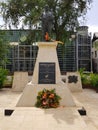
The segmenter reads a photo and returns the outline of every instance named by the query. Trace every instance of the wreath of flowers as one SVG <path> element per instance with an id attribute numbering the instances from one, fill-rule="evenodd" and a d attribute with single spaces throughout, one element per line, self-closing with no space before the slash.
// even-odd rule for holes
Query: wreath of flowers
<path id="1" fill-rule="evenodd" d="M 61 99 L 61 97 L 56 94 L 55 89 L 50 90 L 44 89 L 42 91 L 38 92 L 37 101 L 35 104 L 36 107 L 44 108 L 48 109 L 46 108 L 55 108 L 59 107 L 60 102 L 59 102 Z"/>

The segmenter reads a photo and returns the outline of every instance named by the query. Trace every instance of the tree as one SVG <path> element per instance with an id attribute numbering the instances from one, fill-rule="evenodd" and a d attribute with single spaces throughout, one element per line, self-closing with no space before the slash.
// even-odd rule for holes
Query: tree
<path id="1" fill-rule="evenodd" d="M 4 67 L 4 66 L 7 61 L 6 55 L 8 54 L 8 50 L 9 46 L 7 39 L 5 36 L 5 31 L 2 31 L 1 29 L 0 34 L 0 67 Z"/>
<path id="2" fill-rule="evenodd" d="M 42 0 L 10 0 L 6 3 L 1 3 L 1 11 L 4 19 L 6 23 L 8 23 L 10 27 L 11 25 L 11 24 L 16 26 L 16 27 L 18 26 L 20 22 L 22 22 L 22 26 L 27 25 L 25 26 L 29 26 L 31 29 L 34 24 L 39 22 L 39 18 L 43 9 L 46 3 L 47 4 L 48 4 L 50 8 L 53 12 L 54 16 L 54 26 L 53 31 L 56 37 L 56 40 L 60 40 L 65 41 L 65 40 L 67 36 L 66 32 L 69 31 L 73 33 L 77 26 L 79 26 L 79 22 L 78 18 L 85 15 L 92 1 L 93 0 L 65 0 L 46 0 L 48 1 Z"/>
<path id="3" fill-rule="evenodd" d="M 0 90 L 3 86 L 4 82 L 6 79 L 8 72 L 4 67 L 6 62 L 7 62 L 7 57 L 6 56 L 8 53 L 8 45 L 9 47 L 8 42 L 5 36 L 5 31 L 2 31 L 1 29 L 0 34 Z"/>

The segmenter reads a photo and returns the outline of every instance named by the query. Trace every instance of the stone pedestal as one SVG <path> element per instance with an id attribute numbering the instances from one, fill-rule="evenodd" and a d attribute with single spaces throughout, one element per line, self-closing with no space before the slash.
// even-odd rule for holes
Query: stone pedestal
<path id="1" fill-rule="evenodd" d="M 21 92 L 23 91 L 26 86 L 28 82 L 28 72 L 14 72 L 13 82 L 12 87 L 12 91 Z"/>
<path id="2" fill-rule="evenodd" d="M 72 93 L 73 92 L 82 92 L 82 88 L 81 77 L 79 73 L 80 72 L 67 72 L 66 75 L 61 76 L 63 81 L 65 81 L 65 83 Z"/>
<path id="3" fill-rule="evenodd" d="M 57 42 L 40 42 L 38 43 L 39 49 L 38 54 L 35 66 L 33 75 L 32 80 L 30 83 L 28 83 L 24 90 L 22 95 L 19 100 L 16 106 L 21 107 L 32 107 L 34 106 L 37 99 L 38 92 L 43 90 L 44 88 L 50 90 L 55 88 L 56 89 L 56 93 L 62 98 L 60 102 L 60 105 L 67 106 L 75 106 L 75 103 L 72 96 L 70 91 L 68 87 L 62 82 L 61 77 L 59 65 L 57 55 L 56 49 L 57 45 Z"/>
<path id="4" fill-rule="evenodd" d="M 67 85 L 71 91 L 72 92 L 82 92 L 82 87 L 81 78 L 79 72 L 70 72 L 68 73 L 67 74 L 67 82 L 66 80 Z M 71 82 L 70 78 L 71 79 L 72 77 L 73 81 Z"/>

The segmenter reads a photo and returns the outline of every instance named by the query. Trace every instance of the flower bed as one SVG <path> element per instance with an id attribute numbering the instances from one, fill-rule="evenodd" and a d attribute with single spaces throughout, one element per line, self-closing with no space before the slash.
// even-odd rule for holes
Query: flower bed
<path id="1" fill-rule="evenodd" d="M 44 89 L 42 91 L 38 92 L 37 101 L 35 104 L 36 107 L 45 108 L 45 109 L 50 108 L 55 108 L 59 107 L 60 103 L 59 101 L 61 100 L 61 97 L 56 94 L 55 89 L 50 90 Z"/>

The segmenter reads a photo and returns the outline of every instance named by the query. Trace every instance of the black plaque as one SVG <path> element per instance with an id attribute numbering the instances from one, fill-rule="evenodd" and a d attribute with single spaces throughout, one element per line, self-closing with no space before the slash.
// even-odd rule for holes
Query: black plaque
<path id="1" fill-rule="evenodd" d="M 40 63 L 39 64 L 39 84 L 55 84 L 55 63 L 48 62 L 50 63 L 46 62 L 42 62 Z"/>
<path id="2" fill-rule="evenodd" d="M 77 83 L 78 81 L 78 76 L 72 75 L 73 76 L 69 76 L 68 79 L 68 83 Z"/>

